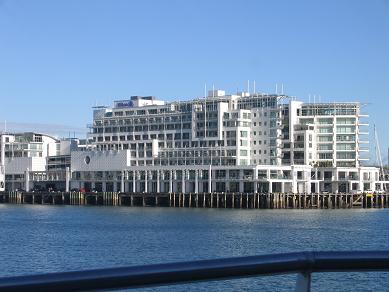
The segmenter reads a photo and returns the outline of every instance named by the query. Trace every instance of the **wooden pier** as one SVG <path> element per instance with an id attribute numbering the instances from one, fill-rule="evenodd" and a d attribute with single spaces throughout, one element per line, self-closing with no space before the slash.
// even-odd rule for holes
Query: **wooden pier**
<path id="1" fill-rule="evenodd" d="M 110 206 L 151 206 L 166 207 L 189 208 L 217 208 L 250 209 L 331 209 L 354 208 L 389 208 L 389 194 L 372 193 L 356 194 L 301 194 L 279 193 L 186 193 L 131 193 L 109 192 L 97 193 L 67 192 L 2 192 L 0 195 L 0 203 L 22 204 L 61 205 L 87 205 Z"/>

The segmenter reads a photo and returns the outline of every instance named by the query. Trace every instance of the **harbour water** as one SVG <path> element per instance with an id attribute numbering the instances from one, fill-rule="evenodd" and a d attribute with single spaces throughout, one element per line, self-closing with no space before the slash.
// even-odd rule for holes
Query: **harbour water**
<path id="1" fill-rule="evenodd" d="M 314 250 L 389 250 L 389 209 L 285 210 L 260 210 L 176 208 L 108 207 L 25 205 L 0 204 L 0 276 L 4 276 L 76 270 L 216 258 Z M 295 282 L 296 275 L 288 275 L 191 284 L 144 289 L 143 291 L 229 291 L 250 290 L 273 291 L 291 291 Z M 313 274 L 312 291 L 389 291 L 389 273 L 327 273 Z"/>

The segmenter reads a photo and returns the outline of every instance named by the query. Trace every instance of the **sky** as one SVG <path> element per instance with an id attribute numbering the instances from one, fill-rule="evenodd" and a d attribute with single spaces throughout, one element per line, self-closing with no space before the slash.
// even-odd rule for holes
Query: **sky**
<path id="1" fill-rule="evenodd" d="M 0 0 L 0 130 L 4 128 L 5 120 L 8 129 L 18 131 L 36 129 L 64 136 L 81 135 L 92 120 L 92 105 L 111 105 L 114 100 L 127 98 L 133 95 L 153 95 L 166 101 L 183 100 L 203 96 L 205 84 L 234 93 L 247 87 L 247 80 L 254 81 L 259 92 L 275 93 L 275 84 L 283 84 L 285 93 L 307 102 L 310 95 L 320 96 L 322 101 L 359 101 L 365 105 L 362 111 L 369 113 L 371 147 L 375 145 L 372 125 L 376 124 L 384 160 L 389 144 L 388 124 L 389 60 L 389 0 L 346 0 L 244 1 L 189 0 L 185 1 L 120 1 L 74 0 L 58 1 Z"/>

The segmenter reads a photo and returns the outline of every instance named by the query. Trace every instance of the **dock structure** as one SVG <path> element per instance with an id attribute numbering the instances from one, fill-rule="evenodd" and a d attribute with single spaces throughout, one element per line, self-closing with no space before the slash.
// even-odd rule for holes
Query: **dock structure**
<path id="1" fill-rule="evenodd" d="M 364 208 L 389 208 L 389 193 L 373 193 L 351 194 L 342 193 L 310 194 L 276 193 L 132 193 L 110 192 L 91 193 L 75 192 L 46 192 L 38 193 L 13 191 L 13 192 L 0 192 L 0 203 L 19 204 L 64 205 L 85 205 L 108 206 L 123 206 L 134 207 L 138 206 L 188 208 L 261 209 L 341 209 Z"/>

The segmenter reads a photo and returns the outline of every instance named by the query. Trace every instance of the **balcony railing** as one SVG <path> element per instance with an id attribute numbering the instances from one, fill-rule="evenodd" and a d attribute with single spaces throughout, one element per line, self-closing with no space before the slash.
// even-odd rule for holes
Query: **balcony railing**
<path id="1" fill-rule="evenodd" d="M 187 262 L 116 268 L 68 272 L 0 278 L 0 291 L 80 291 L 127 288 L 135 288 L 177 284 L 197 282 L 201 281 L 220 280 L 258 276 L 264 276 L 295 273 L 297 277 L 295 291 L 310 291 L 312 273 L 321 272 L 353 272 L 376 271 L 389 271 L 389 251 L 347 251 L 345 252 L 305 252 L 256 256 Z"/>

